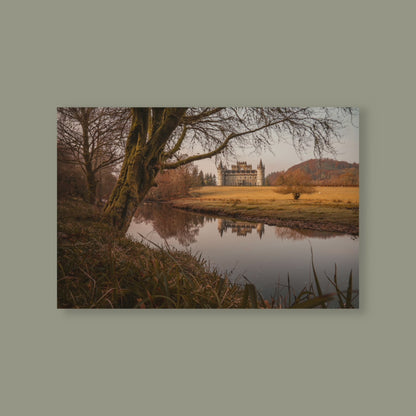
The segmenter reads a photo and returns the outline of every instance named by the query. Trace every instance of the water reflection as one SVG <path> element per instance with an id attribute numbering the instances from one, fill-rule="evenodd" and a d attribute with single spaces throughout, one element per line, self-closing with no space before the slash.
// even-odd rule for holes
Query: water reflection
<path id="1" fill-rule="evenodd" d="M 353 276 L 353 289 L 358 288 L 358 260 L 359 238 L 337 233 L 272 226 L 204 215 L 174 209 L 162 204 L 143 204 L 136 213 L 127 233 L 134 239 L 141 241 L 143 236 L 158 245 L 168 244 L 173 249 L 188 249 L 193 253 L 199 253 L 213 266 L 224 272 L 229 272 L 232 279 L 238 279 L 244 276 L 254 283 L 265 297 L 272 297 L 279 282 L 286 282 L 289 274 L 291 284 L 298 292 L 313 281 L 312 254 L 318 275 L 322 277 L 322 291 L 332 292 L 333 288 L 324 276 L 333 276 L 336 263 L 338 282 L 344 291 L 348 286 L 348 277 L 351 271 Z"/>
<path id="2" fill-rule="evenodd" d="M 217 221 L 218 225 L 218 232 L 222 238 L 224 231 L 228 231 L 226 230 L 230 228 L 232 233 L 236 233 L 237 236 L 242 236 L 244 237 L 252 233 L 252 230 L 256 229 L 260 239 L 261 239 L 264 233 L 264 223 L 254 223 L 238 221 L 228 220 L 219 218 Z"/>
<path id="3" fill-rule="evenodd" d="M 176 238 L 182 246 L 186 247 L 195 242 L 199 232 L 199 229 L 203 226 L 205 221 L 211 222 L 215 219 L 200 215 L 196 215 L 185 211 L 175 210 L 166 205 L 158 204 L 144 203 L 136 212 L 133 219 L 134 223 L 139 224 L 143 222 L 146 224 L 152 224 L 154 230 L 158 233 L 161 238 L 166 240 L 172 237 Z"/>
<path id="4" fill-rule="evenodd" d="M 266 230 L 264 224 L 237 220 L 220 218 L 173 209 L 167 205 L 160 204 L 144 203 L 136 212 L 133 221 L 136 224 L 144 223 L 152 225 L 154 229 L 159 235 L 163 239 L 175 238 L 182 246 L 186 247 L 196 242 L 200 230 L 206 223 L 217 222 L 217 229 L 221 239 L 228 230 L 237 237 L 245 237 L 256 234 L 261 240 Z M 343 234 L 331 232 L 302 229 L 294 229 L 286 227 L 266 227 L 274 230 L 275 235 L 280 239 L 287 240 L 302 240 L 312 238 L 326 239 L 333 238 Z"/>
<path id="5" fill-rule="evenodd" d="M 304 229 L 294 229 L 286 227 L 275 227 L 275 233 L 278 238 L 288 240 L 303 240 L 311 238 L 327 239 L 336 237 L 344 234 L 340 233 L 327 231 L 323 231 Z"/>

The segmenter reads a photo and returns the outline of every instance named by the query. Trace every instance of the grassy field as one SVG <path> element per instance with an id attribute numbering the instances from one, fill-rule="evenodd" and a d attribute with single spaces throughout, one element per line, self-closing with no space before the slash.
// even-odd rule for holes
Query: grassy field
<path id="1" fill-rule="evenodd" d="M 173 201 L 174 206 L 180 208 L 250 220 L 262 220 L 269 224 L 273 224 L 324 230 L 346 232 L 353 234 L 358 234 L 359 220 L 359 187 L 315 187 L 316 192 L 312 194 L 302 194 L 299 200 L 295 201 L 292 196 L 276 193 L 276 187 L 202 187 L 191 190 L 191 196 Z"/>

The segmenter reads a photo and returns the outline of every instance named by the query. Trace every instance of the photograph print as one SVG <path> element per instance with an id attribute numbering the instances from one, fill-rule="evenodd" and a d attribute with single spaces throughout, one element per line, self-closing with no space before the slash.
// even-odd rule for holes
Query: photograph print
<path id="1" fill-rule="evenodd" d="M 57 307 L 61 309 L 99 308 L 112 309 L 249 309 L 357 309 L 359 305 L 359 110 L 353 107 L 58 107 L 57 115 Z"/>

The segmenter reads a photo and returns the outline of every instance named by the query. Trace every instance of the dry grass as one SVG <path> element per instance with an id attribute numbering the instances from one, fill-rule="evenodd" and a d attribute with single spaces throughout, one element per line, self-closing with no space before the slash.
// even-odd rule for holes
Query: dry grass
<path id="1" fill-rule="evenodd" d="M 191 193 L 192 197 L 207 201 L 222 201 L 239 199 L 242 202 L 254 202 L 290 201 L 294 198 L 290 195 L 284 195 L 276 193 L 276 187 L 200 187 L 202 188 L 193 189 Z M 348 203 L 359 204 L 359 187 L 315 187 L 317 192 L 312 194 L 305 194 L 301 196 L 301 200 L 333 204 L 334 202 L 343 203 Z"/>
<path id="2" fill-rule="evenodd" d="M 202 257 L 185 252 L 166 249 L 150 248 L 144 245 L 130 240 L 107 224 L 97 209 L 80 201 L 70 200 L 58 203 L 58 281 L 57 286 L 58 308 L 227 308 L 254 307 L 258 304 L 244 302 L 244 288 L 230 282 L 227 276 L 210 267 Z"/>
<path id="3" fill-rule="evenodd" d="M 285 220 L 290 227 L 290 222 L 297 222 L 296 226 L 326 230 L 348 232 L 352 234 L 358 234 L 359 216 L 359 187 L 315 187 L 316 192 L 312 194 L 302 194 L 299 200 L 294 200 L 292 194 L 286 195 L 276 193 L 276 187 L 202 187 L 191 190 L 191 197 L 179 199 L 173 202 L 176 207 L 189 209 L 248 220 L 263 220 L 267 223 L 276 224 Z"/>

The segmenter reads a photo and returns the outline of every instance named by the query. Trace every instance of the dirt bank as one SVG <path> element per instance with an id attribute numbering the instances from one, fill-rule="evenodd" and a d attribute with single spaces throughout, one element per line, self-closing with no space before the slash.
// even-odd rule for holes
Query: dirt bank
<path id="1" fill-rule="evenodd" d="M 353 225 L 334 223 L 322 221 L 314 221 L 290 219 L 282 219 L 274 217 L 259 215 L 258 213 L 251 215 L 232 212 L 228 209 L 216 208 L 207 208 L 188 205 L 178 201 L 171 201 L 167 203 L 175 208 L 198 213 L 207 214 L 223 217 L 231 218 L 238 220 L 252 222 L 260 222 L 268 225 L 272 225 L 284 227 L 289 227 L 295 229 L 307 229 L 319 231 L 325 231 L 343 233 L 358 236 L 359 234 L 359 227 Z"/>

